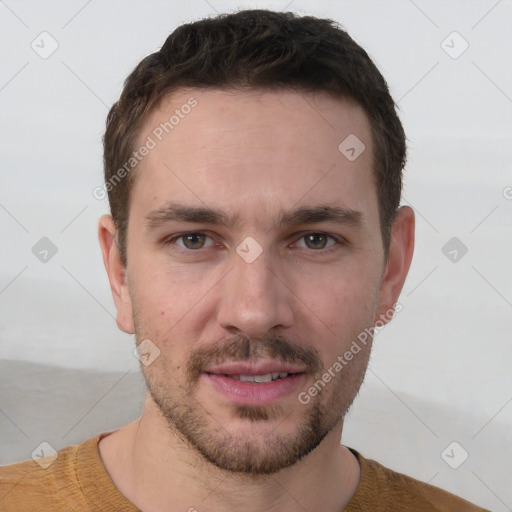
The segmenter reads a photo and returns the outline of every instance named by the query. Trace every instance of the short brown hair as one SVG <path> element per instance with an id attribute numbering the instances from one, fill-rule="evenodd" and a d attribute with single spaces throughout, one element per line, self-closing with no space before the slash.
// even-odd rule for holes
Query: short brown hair
<path id="1" fill-rule="evenodd" d="M 134 182 L 135 173 L 128 173 L 113 186 L 115 175 L 131 157 L 139 130 L 144 122 L 163 97 L 183 87 L 204 88 L 220 88 L 293 89 L 306 92 L 325 92 L 336 98 L 351 98 L 364 108 L 371 126 L 373 144 L 374 180 L 377 192 L 381 231 L 385 256 L 389 249 L 391 228 L 400 201 L 402 185 L 402 173 L 406 157 L 405 134 L 385 80 L 366 52 L 333 20 L 265 10 L 243 10 L 235 13 L 223 14 L 180 26 L 171 33 L 160 50 L 144 58 L 126 79 L 120 99 L 112 107 L 108 115 L 104 139 L 104 172 L 111 212 L 118 232 L 116 240 L 123 264 L 127 264 L 126 235 L 129 215 L 130 195 Z"/>

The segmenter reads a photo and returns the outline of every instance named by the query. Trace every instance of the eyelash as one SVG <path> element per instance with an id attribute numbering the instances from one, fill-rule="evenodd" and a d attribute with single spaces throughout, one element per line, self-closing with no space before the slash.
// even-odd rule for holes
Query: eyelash
<path id="1" fill-rule="evenodd" d="M 300 240 L 309 235 L 320 235 L 325 236 L 335 241 L 336 243 L 324 249 L 318 249 L 300 248 L 308 250 L 313 253 L 317 253 L 324 254 L 329 253 L 334 250 L 339 246 L 345 246 L 349 244 L 344 238 L 320 231 L 308 231 L 300 234 L 296 241 Z M 203 235 L 213 240 L 213 237 L 202 231 L 191 231 L 189 232 L 181 233 L 170 237 L 164 240 L 163 244 L 166 246 L 173 244 L 175 241 L 191 235 Z M 209 247 L 196 249 L 190 249 L 177 246 L 179 250 L 190 253 L 199 252 L 205 249 L 209 249 Z"/>

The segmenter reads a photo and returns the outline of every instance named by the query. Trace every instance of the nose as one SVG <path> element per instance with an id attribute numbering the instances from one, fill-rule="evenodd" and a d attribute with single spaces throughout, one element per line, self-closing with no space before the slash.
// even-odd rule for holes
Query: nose
<path id="1" fill-rule="evenodd" d="M 217 315 L 219 326 L 233 334 L 244 334 L 249 337 L 254 338 L 261 337 L 273 330 L 287 328 L 293 325 L 294 318 L 293 309 L 293 291 L 281 274 L 277 260 L 272 262 L 268 251 L 263 251 L 253 262 L 247 262 L 237 254 L 233 254 L 233 267 L 223 281 L 221 303 Z"/>

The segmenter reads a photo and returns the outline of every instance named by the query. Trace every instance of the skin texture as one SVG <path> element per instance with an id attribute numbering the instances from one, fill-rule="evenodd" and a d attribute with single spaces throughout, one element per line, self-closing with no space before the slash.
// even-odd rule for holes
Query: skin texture
<path id="1" fill-rule="evenodd" d="M 127 268 L 123 268 L 114 240 L 116 231 L 111 216 L 105 215 L 99 221 L 99 238 L 116 307 L 118 328 L 161 351 L 151 365 L 140 365 L 149 389 L 141 418 L 100 441 L 101 457 L 115 484 L 128 499 L 143 510 L 238 510 L 297 510 L 297 502 L 306 510 L 340 511 L 355 492 L 360 477 L 357 461 L 340 442 L 344 416 L 358 391 L 368 365 L 370 342 L 306 404 L 298 400 L 298 393 L 309 389 L 363 331 L 386 317 L 396 304 L 411 262 L 414 242 L 414 214 L 409 207 L 401 207 L 393 226 L 389 257 L 384 256 L 380 231 L 377 198 L 372 172 L 372 146 L 369 123 L 362 109 L 353 103 L 313 93 L 182 89 L 166 99 L 151 114 L 138 135 L 140 144 L 180 106 L 193 97 L 198 103 L 140 163 L 131 201 L 128 229 Z M 256 371 L 260 364 L 277 360 L 299 365 L 305 370 L 292 392 L 261 406 L 235 404 L 212 384 L 204 372 L 215 363 L 244 361 Z M 168 203 L 222 210 L 233 222 L 229 224 L 174 221 L 149 229 L 147 215 Z M 296 208 L 326 206 L 359 212 L 360 222 L 309 221 L 298 224 L 279 224 L 279 216 Z M 352 162 L 338 150 L 339 143 L 353 133 L 366 145 L 361 155 Z M 237 251 L 250 236 L 263 251 L 250 263 Z M 176 235 L 200 233 L 185 240 Z"/>

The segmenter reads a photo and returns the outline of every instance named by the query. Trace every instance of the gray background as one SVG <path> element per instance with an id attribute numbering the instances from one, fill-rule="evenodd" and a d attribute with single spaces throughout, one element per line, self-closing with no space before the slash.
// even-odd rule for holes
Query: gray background
<path id="1" fill-rule="evenodd" d="M 286 1 L 266 2 L 203 0 L 180 2 L 75 1 L 55 2 L 0 0 L 0 182 L 0 465 L 27 458 L 43 440 L 57 449 L 126 423 L 140 414 L 144 388 L 133 349 L 133 337 L 121 333 L 114 324 L 115 312 L 96 236 L 98 216 L 108 211 L 107 201 L 94 198 L 93 190 L 102 184 L 101 139 L 108 107 L 118 98 L 124 79 L 142 57 L 158 49 L 175 26 L 200 17 L 243 7 L 264 7 L 330 17 L 342 24 L 376 61 L 396 98 L 410 144 L 403 203 L 411 205 L 417 213 L 416 252 L 400 301 L 404 310 L 378 335 L 365 384 L 348 417 L 343 442 L 397 470 L 449 490 L 494 511 L 512 510 L 512 345 L 511 341 L 512 262 L 512 70 L 510 63 L 512 8 L 511 0 L 451 1 Z M 46 236 L 58 251 L 41 262 L 38 251 L 48 249 Z M 469 456 L 456 470 L 455 466 L 468 452 Z"/>

